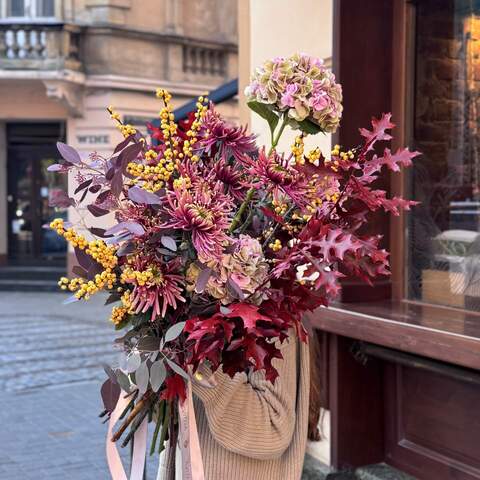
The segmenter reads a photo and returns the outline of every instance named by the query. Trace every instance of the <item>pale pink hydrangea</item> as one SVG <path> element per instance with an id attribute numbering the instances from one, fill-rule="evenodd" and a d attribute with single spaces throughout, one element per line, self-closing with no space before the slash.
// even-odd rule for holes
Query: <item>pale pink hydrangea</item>
<path id="1" fill-rule="evenodd" d="M 205 287 L 205 292 L 217 299 L 226 305 L 236 300 L 228 285 L 229 277 L 241 289 L 246 297 L 252 295 L 249 301 L 251 303 L 257 303 L 262 300 L 261 295 L 255 295 L 256 289 L 266 281 L 269 270 L 269 266 L 264 256 L 261 244 L 255 239 L 247 235 L 240 235 L 238 240 L 235 243 L 231 252 L 223 254 L 220 262 L 215 266 L 215 274 L 211 275 Z M 187 272 L 187 291 L 193 291 L 201 269 L 193 262 Z"/>
<path id="2" fill-rule="evenodd" d="M 316 124 L 323 132 L 334 132 L 338 127 L 342 114 L 342 92 L 341 85 L 336 83 L 334 74 L 323 63 L 320 59 L 304 54 L 296 54 L 289 57 L 278 57 L 267 61 L 254 72 L 250 84 L 245 91 L 248 101 L 255 101 L 269 105 L 276 113 L 286 113 L 291 120 L 292 126 L 307 119 Z"/>

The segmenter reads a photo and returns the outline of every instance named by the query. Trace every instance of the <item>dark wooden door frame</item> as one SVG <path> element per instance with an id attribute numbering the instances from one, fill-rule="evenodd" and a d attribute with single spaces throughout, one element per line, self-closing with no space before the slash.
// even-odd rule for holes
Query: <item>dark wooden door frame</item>
<path id="1" fill-rule="evenodd" d="M 23 263 L 23 259 L 12 258 L 12 247 L 14 241 L 11 222 L 15 216 L 13 202 L 9 202 L 8 198 L 16 187 L 14 183 L 18 181 L 15 172 L 19 158 L 30 163 L 30 184 L 29 188 L 30 218 L 32 235 L 31 244 L 31 258 L 25 259 L 27 263 L 49 263 L 41 259 L 42 253 L 43 229 L 41 201 L 42 175 L 40 159 L 50 155 L 55 156 L 55 139 L 50 134 L 44 139 L 41 135 L 35 135 L 35 124 L 28 122 L 12 122 L 6 125 L 22 127 L 23 125 L 32 127 L 32 144 L 28 143 L 29 139 L 23 131 L 18 137 L 13 129 L 14 140 L 7 137 L 7 220 L 8 224 L 7 229 L 8 244 L 7 259 L 6 263 L 17 262 Z M 64 122 L 38 122 L 40 128 L 45 124 L 56 124 L 51 128 L 53 133 L 58 123 L 58 140 L 63 140 Z"/>

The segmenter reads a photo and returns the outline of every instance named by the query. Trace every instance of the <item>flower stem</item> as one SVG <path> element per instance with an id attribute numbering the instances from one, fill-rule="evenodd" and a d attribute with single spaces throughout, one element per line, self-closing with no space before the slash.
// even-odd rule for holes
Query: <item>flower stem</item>
<path id="1" fill-rule="evenodd" d="M 230 226 L 229 231 L 231 233 L 236 229 L 239 224 L 241 220 L 241 218 L 248 205 L 252 199 L 255 191 L 255 187 L 254 189 L 253 187 L 249 189 L 243 202 L 240 206 L 239 209 L 234 217 Z"/>
<path id="2" fill-rule="evenodd" d="M 276 136 L 272 137 L 272 143 L 268 155 L 270 155 L 277 146 L 286 126 L 287 126 L 287 120 L 286 115 L 282 115 L 282 122 L 278 131 L 277 132 Z"/>
<path id="3" fill-rule="evenodd" d="M 255 188 L 251 187 L 247 192 L 246 196 L 239 208 L 233 219 L 229 229 L 229 233 L 232 233 L 238 226 L 241 220 L 242 216 L 246 209 L 249 204 L 253 198 L 255 192 Z M 282 134 L 284 130 L 287 125 L 287 120 L 286 115 L 283 115 L 282 120 L 280 127 L 275 136 L 272 136 L 271 147 L 268 154 L 269 156 L 277 146 Z"/>

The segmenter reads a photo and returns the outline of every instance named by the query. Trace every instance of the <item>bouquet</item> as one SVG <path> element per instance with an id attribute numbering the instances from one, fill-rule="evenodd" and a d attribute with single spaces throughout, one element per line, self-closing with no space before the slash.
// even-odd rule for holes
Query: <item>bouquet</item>
<path id="1" fill-rule="evenodd" d="M 377 276 L 389 274 L 388 253 L 379 247 L 380 236 L 359 234 L 370 213 L 380 209 L 396 214 L 415 203 L 401 198 L 387 198 L 386 192 L 373 186 L 383 168 L 396 172 L 409 165 L 417 153 L 407 149 L 375 151 L 379 144 L 392 138 L 388 132 L 393 126 L 390 113 L 373 120 L 371 129 L 361 129 L 362 144 L 349 150 L 337 145 L 326 156 L 318 147 L 307 151 L 303 143 L 306 135 L 336 131 L 342 115 L 342 91 L 331 71 L 318 59 L 299 54 L 269 61 L 256 70 L 246 91 L 249 107 L 267 121 L 271 132 L 271 146 L 259 146 L 246 129 L 226 123 L 205 96 L 199 97 L 196 112 L 176 125 L 168 91 L 159 88 L 157 95 L 161 102 L 160 128 L 151 127 L 151 138 L 146 138 L 132 126 L 123 124 L 112 106 L 108 110 L 124 137 L 108 159 L 94 152 L 84 159 L 70 146 L 58 143 L 63 162 L 48 168 L 74 177 L 78 185 L 72 196 L 62 192 L 52 199 L 53 206 L 86 209 L 92 216 L 105 219 L 104 228 L 92 227 L 81 213 L 78 226 L 56 219 L 49 225 L 73 246 L 78 263 L 73 269 L 74 278 L 61 278 L 60 287 L 73 293 L 69 301 L 87 300 L 101 290 L 108 293 L 107 303 L 112 305 L 111 322 L 123 335 L 115 341 L 121 352 L 118 364 L 106 368 L 108 378 L 102 388 L 106 414 L 122 422 L 110 439 L 128 444 L 147 421 L 155 423 L 151 452 L 164 449 L 164 440 L 177 438 L 177 417 L 188 400 L 190 381 L 201 381 L 200 366 L 206 364 L 214 373 L 218 368 L 232 377 L 248 370 L 264 370 L 266 379 L 274 383 L 278 374 L 272 361 L 281 357 L 279 346 L 291 334 L 307 341 L 302 314 L 328 304 L 340 291 L 340 279 L 348 274 L 370 282 Z M 299 132 L 289 153 L 279 153 L 276 147 L 286 126 Z"/>

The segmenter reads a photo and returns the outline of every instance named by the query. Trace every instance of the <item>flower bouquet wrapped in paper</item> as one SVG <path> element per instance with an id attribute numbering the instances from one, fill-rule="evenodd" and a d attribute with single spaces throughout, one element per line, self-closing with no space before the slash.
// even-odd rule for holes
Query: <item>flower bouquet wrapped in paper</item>
<path id="1" fill-rule="evenodd" d="M 157 96 L 162 103 L 160 128 L 153 128 L 151 141 L 120 121 L 119 114 L 108 108 L 125 138 L 107 159 L 95 153 L 84 159 L 70 146 L 58 144 L 64 162 L 49 169 L 74 176 L 78 185 L 73 195 L 56 195 L 55 205 L 86 209 L 95 217 L 106 218 L 104 228 L 92 227 L 86 220 L 75 226 L 57 219 L 50 225 L 73 246 L 79 264 L 73 269 L 74 279 L 61 278 L 60 287 L 73 293 L 70 301 L 86 300 L 99 291 L 109 292 L 107 303 L 112 304 L 111 322 L 123 335 L 115 342 L 122 352 L 118 364 L 107 368 L 108 378 L 102 388 L 106 416 L 110 416 L 109 446 L 120 439 L 124 446 L 135 437 L 134 468 L 142 470 L 147 422 L 154 423 L 151 452 L 163 450 L 165 440 L 187 436 L 181 447 L 187 450 L 184 469 L 197 472 L 202 468 L 187 458 L 195 454 L 195 426 L 192 420 L 190 383 L 204 363 L 214 372 L 219 369 L 232 377 L 248 370 L 263 370 L 268 381 L 275 382 L 278 373 L 271 361 L 282 356 L 278 345 L 294 333 L 307 342 L 302 314 L 328 304 L 340 291 L 339 278 L 350 274 L 369 282 L 378 275 L 389 275 L 387 252 L 379 247 L 380 237 L 358 234 L 371 212 L 381 209 L 398 215 L 400 209 L 408 209 L 413 202 L 390 197 L 373 185 L 383 168 L 395 171 L 410 164 L 415 154 L 404 148 L 394 153 L 387 148 L 374 152 L 379 143 L 392 139 L 387 131 L 393 127 L 388 113 L 372 121 L 372 130 L 360 129 L 363 144 L 351 150 L 337 146 L 325 156 L 317 147 L 306 152 L 303 139 L 311 133 L 336 131 L 342 114 L 341 87 L 321 61 L 303 54 L 268 61 L 256 71 L 246 91 L 249 106 L 269 123 L 272 145 L 260 147 L 246 129 L 227 124 L 205 97 L 198 98 L 197 111 L 176 125 L 168 92 L 159 88 Z M 278 140 L 287 126 L 299 132 L 289 153 L 277 152 Z M 108 449 L 109 462 L 114 478 L 122 478 L 117 450 Z"/>

